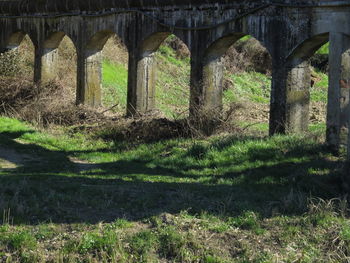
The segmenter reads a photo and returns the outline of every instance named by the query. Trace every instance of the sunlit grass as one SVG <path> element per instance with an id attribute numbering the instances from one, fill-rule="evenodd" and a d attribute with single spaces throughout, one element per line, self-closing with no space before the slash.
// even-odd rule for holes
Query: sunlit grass
<path id="1" fill-rule="evenodd" d="M 324 73 L 320 72 L 315 72 L 316 75 L 318 79 L 320 80 L 315 83 L 314 87 L 311 87 L 310 91 L 311 95 L 311 101 L 327 103 L 328 93 L 328 84 L 329 86 L 328 79 L 328 75 Z"/>
<path id="2" fill-rule="evenodd" d="M 317 54 L 329 54 L 329 42 L 328 42 L 322 46 L 316 53 Z"/>
<path id="3" fill-rule="evenodd" d="M 127 95 L 127 84 L 128 72 L 126 67 L 122 64 L 118 64 L 110 62 L 106 60 L 103 63 L 103 70 L 102 68 L 103 76 L 103 87 L 102 91 L 103 105 L 107 107 L 111 107 L 118 104 L 115 110 L 118 110 L 122 112 L 125 111 L 127 100 L 126 101 Z"/>
<path id="4" fill-rule="evenodd" d="M 226 90 L 224 93 L 224 103 L 230 103 L 234 101 L 241 101 L 245 99 L 249 99 L 251 101 L 259 103 L 268 103 L 269 101 L 271 89 L 271 77 L 265 75 L 260 73 L 254 72 L 244 72 L 239 74 L 231 75 L 230 77 L 235 85 L 230 89 Z"/>

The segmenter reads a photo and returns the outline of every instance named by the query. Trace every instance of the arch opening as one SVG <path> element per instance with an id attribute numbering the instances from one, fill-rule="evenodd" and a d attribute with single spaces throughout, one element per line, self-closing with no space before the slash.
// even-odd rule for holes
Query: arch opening
<path id="1" fill-rule="evenodd" d="M 58 56 L 57 75 L 57 79 L 60 83 L 69 93 L 69 100 L 71 104 L 75 104 L 76 99 L 77 79 L 77 52 L 74 44 L 72 40 L 65 34 L 59 43 L 57 50 Z"/>
<path id="2" fill-rule="evenodd" d="M 219 127 L 230 130 L 237 127 L 249 127 L 250 130 L 266 133 L 268 129 L 270 107 L 269 107 L 271 87 L 272 59 L 268 51 L 258 40 L 251 36 L 238 33 L 236 34 L 224 37 L 215 42 L 206 52 L 206 62 L 212 70 L 204 69 L 205 74 L 209 71 L 212 76 L 204 76 L 205 83 L 209 83 L 206 88 L 208 94 L 216 99 L 215 101 L 209 98 L 207 103 L 210 109 L 218 109 L 216 115 L 221 117 L 216 122 L 217 128 L 212 127 L 213 131 Z"/>
<path id="3" fill-rule="evenodd" d="M 115 34 L 110 34 L 106 40 L 102 48 L 102 95 L 102 106 L 110 111 L 111 113 L 119 115 L 124 115 L 126 111 L 127 104 L 128 78 L 128 69 L 129 55 L 128 51 L 126 47 L 119 37 Z"/>
<path id="4" fill-rule="evenodd" d="M 154 106 L 161 116 L 171 119 L 182 119 L 188 117 L 189 108 L 190 86 L 190 52 L 186 44 L 181 39 L 171 33 L 160 44 L 155 55 L 156 64 L 155 99 Z"/>
<path id="5" fill-rule="evenodd" d="M 329 41 L 322 45 L 319 49 L 315 51 L 313 55 L 309 58 L 310 64 L 310 72 L 311 76 L 310 91 L 309 122 L 309 130 L 315 132 L 325 135 L 326 130 L 327 108 L 328 97 L 329 81 Z"/>
<path id="6" fill-rule="evenodd" d="M 14 32 L 9 38 L 4 49 L 1 51 L 0 68 L 0 72 L 1 76 L 6 77 L 17 77 L 31 82 L 33 80 L 34 70 L 34 64 L 35 50 L 34 45 L 29 36 L 29 35 L 24 32 Z"/>
<path id="7" fill-rule="evenodd" d="M 190 53 L 186 45 L 180 38 L 168 32 L 158 32 L 144 39 L 140 45 L 136 49 L 129 64 L 129 75 L 128 114 L 134 116 L 147 114 L 151 114 L 155 117 L 165 117 L 170 119 L 187 117 L 189 99 Z"/>
<path id="8" fill-rule="evenodd" d="M 8 39 L 1 51 L 0 58 L 0 98 L 2 106 L 0 112 L 2 114 L 13 116 L 14 114 L 19 117 L 28 121 L 33 121 L 36 117 L 33 110 L 34 101 L 37 96 L 37 90 L 33 84 L 35 50 L 34 45 L 29 36 L 24 32 L 14 32 Z"/>
<path id="9" fill-rule="evenodd" d="M 64 102 L 71 105 L 75 104 L 76 99 L 77 77 L 77 53 L 76 48 L 73 42 L 69 36 L 62 32 L 57 32 L 52 34 L 51 34 L 44 44 L 44 55 L 42 61 L 42 82 L 53 82 L 57 85 L 62 89 L 64 96 Z"/>

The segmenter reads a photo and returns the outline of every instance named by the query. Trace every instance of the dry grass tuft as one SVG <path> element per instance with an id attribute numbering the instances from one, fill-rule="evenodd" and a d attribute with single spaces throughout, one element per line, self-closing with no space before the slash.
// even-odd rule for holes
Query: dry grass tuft
<path id="1" fill-rule="evenodd" d="M 64 88 L 61 83 L 55 82 L 40 86 L 33 85 L 31 81 L 26 78 L 6 77 L 0 77 L 0 99 L 1 103 L 0 108 L 0 113 L 8 116 L 12 116 L 42 126 L 46 126 L 50 124 L 69 125 L 80 124 L 94 121 L 105 118 L 104 116 L 96 111 L 81 106 L 79 107 L 75 106 L 74 94 L 72 94 L 72 90 Z"/>
<path id="2" fill-rule="evenodd" d="M 242 129 L 238 128 L 234 120 L 237 112 L 242 106 L 239 104 L 232 104 L 230 108 L 223 114 L 218 117 L 209 120 L 204 117 L 199 117 L 194 121 L 185 116 L 179 115 L 174 119 L 172 120 L 162 117 L 162 115 L 156 112 L 148 115 L 131 118 L 120 117 L 107 119 L 97 127 L 89 128 L 89 131 L 107 140 L 117 140 L 133 142 L 153 142 L 177 138 L 204 138 L 209 135 L 225 133 L 241 133 Z M 205 114 L 201 116 L 206 116 Z"/>
<path id="3" fill-rule="evenodd" d="M 124 64 L 127 68 L 128 62 L 128 52 L 126 47 L 125 46 L 118 37 L 114 36 L 109 38 L 104 47 L 102 52 L 103 54 L 104 59 L 106 59 L 112 62 Z"/>
<path id="4" fill-rule="evenodd" d="M 272 60 L 270 55 L 266 48 L 261 45 L 260 42 L 253 38 L 246 41 L 239 41 L 229 49 L 226 53 L 224 57 L 224 63 L 225 67 L 230 73 L 234 73 L 248 71 L 253 71 L 261 73 L 270 75 L 272 70 Z"/>

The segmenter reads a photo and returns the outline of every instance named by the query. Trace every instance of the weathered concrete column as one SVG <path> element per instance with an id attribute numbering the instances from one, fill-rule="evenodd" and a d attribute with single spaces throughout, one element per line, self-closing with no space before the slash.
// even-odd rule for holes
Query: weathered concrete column
<path id="1" fill-rule="evenodd" d="M 40 85 L 42 77 L 42 62 L 43 50 L 41 47 L 35 46 L 34 66 L 34 83 L 38 85 Z"/>
<path id="2" fill-rule="evenodd" d="M 350 123 L 350 100 L 349 102 L 350 96 L 350 39 L 348 36 L 346 40 L 348 49 L 342 54 L 342 67 L 340 87 L 341 87 L 341 105 L 340 130 L 340 141 L 341 145 L 347 145 L 348 149 L 350 150 L 350 143 L 349 145 L 350 140 L 348 139 L 350 135 L 349 131 Z M 348 153 L 350 157 L 350 151 Z"/>
<path id="3" fill-rule="evenodd" d="M 270 134 L 272 135 L 278 133 L 298 133 L 308 131 L 310 94 L 311 79 L 310 66 L 308 60 L 300 60 L 296 58 L 292 58 L 283 64 L 276 64 L 273 66 L 272 85 L 271 102 L 270 125 Z"/>
<path id="4" fill-rule="evenodd" d="M 35 82 L 37 83 L 44 84 L 53 81 L 57 78 L 58 70 L 58 63 L 59 59 L 58 48 L 65 34 L 62 32 L 56 32 L 48 36 L 44 41 L 40 41 L 38 45 L 35 48 Z"/>
<path id="5" fill-rule="evenodd" d="M 286 72 L 287 68 L 280 62 L 276 62 L 274 61 L 272 69 L 271 97 L 270 102 L 270 113 L 269 134 L 272 135 L 280 133 L 285 133 L 286 127 L 285 129 L 286 117 L 286 85 L 287 81 Z"/>
<path id="6" fill-rule="evenodd" d="M 329 86 L 328 95 L 327 118 L 327 143 L 334 152 L 338 152 L 341 144 L 346 143 L 348 134 L 348 125 L 350 113 L 349 104 L 350 76 L 350 37 L 340 33 L 331 33 L 330 36 L 329 69 Z"/>
<path id="7" fill-rule="evenodd" d="M 141 54 L 137 51 L 133 51 L 135 52 L 130 52 L 129 58 L 128 79 L 128 87 L 127 110 L 127 114 L 132 116 L 137 115 L 141 115 L 154 109 L 155 105 L 156 72 L 156 62 L 154 56 L 154 52 L 145 52 Z"/>
<path id="8" fill-rule="evenodd" d="M 83 50 L 77 53 L 78 57 L 77 64 L 78 64 L 77 75 L 77 104 L 81 104 L 86 105 L 92 107 L 97 107 L 101 106 L 101 98 L 102 76 L 102 56 L 101 51 L 91 50 Z"/>
<path id="9" fill-rule="evenodd" d="M 58 49 L 45 49 L 40 47 L 36 47 L 35 50 L 34 73 L 34 82 L 37 84 L 44 84 L 50 82 L 54 80 L 58 77 L 57 74 Z"/>
<path id="10" fill-rule="evenodd" d="M 298 61 L 292 61 L 290 65 L 288 65 L 287 72 L 287 79 L 286 102 L 286 133 L 299 133 L 308 131 L 309 117 L 310 97 L 311 75 L 310 65 L 308 60 L 300 62 Z"/>
<path id="11" fill-rule="evenodd" d="M 223 58 L 219 57 L 214 59 L 209 59 L 209 61 L 204 61 L 203 70 L 203 80 L 204 102 L 203 107 L 208 115 L 210 119 L 216 118 L 220 118 L 222 111 L 223 105 L 222 101 L 223 97 L 223 79 L 224 71 Z"/>
<path id="12" fill-rule="evenodd" d="M 350 140 L 350 132 L 348 132 L 348 136 L 347 151 L 347 160 L 349 164 L 348 166 L 350 170 L 350 142 L 349 144 Z M 350 118 L 348 121 L 348 125 L 350 125 Z"/>
<path id="13" fill-rule="evenodd" d="M 207 57 L 192 57 L 191 66 L 191 83 L 190 106 L 190 118 L 193 123 L 196 124 L 199 129 L 208 134 L 212 133 L 213 130 L 222 116 L 222 112 L 223 106 L 222 102 L 223 92 L 223 73 L 224 69 L 222 55 L 212 56 L 208 55 Z"/>
<path id="14" fill-rule="evenodd" d="M 41 59 L 41 82 L 44 83 L 50 82 L 58 78 L 57 73 L 58 75 L 58 61 L 59 57 L 57 48 L 44 48 L 43 51 Z"/>

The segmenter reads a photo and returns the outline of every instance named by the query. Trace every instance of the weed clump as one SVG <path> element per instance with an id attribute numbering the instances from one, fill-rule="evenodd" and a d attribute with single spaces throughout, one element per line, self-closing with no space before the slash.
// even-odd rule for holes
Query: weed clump
<path id="1" fill-rule="evenodd" d="M 155 234 L 151 231 L 150 230 L 147 230 L 137 233 L 130 238 L 130 253 L 134 255 L 137 258 L 138 262 L 148 262 L 147 259 L 149 258 L 152 251 L 154 252 L 154 249 L 157 245 L 157 238 Z"/>
<path id="2" fill-rule="evenodd" d="M 2 75 L 9 76 L 14 76 L 19 72 L 21 71 L 20 62 L 20 53 L 15 50 L 4 53 L 0 53 L 0 73 L 1 71 Z"/>

